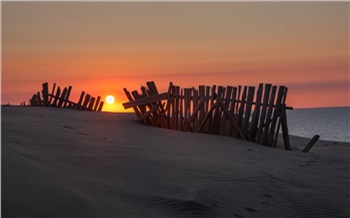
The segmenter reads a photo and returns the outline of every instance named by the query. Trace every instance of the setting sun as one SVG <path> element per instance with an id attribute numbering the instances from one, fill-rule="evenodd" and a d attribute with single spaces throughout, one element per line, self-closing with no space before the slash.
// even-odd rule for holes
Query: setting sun
<path id="1" fill-rule="evenodd" d="M 115 100 L 115 99 L 112 95 L 108 95 L 106 98 L 106 102 L 109 104 L 113 104 Z"/>

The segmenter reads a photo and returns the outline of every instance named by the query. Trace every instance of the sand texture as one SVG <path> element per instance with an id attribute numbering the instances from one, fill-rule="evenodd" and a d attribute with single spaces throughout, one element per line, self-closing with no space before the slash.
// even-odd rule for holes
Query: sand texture
<path id="1" fill-rule="evenodd" d="M 135 114 L 122 114 L 87 112 L 53 108 L 19 107 L 2 107 L 2 126 L 1 153 L 2 169 L 2 217 L 144 217 L 320 217 L 350 217 L 350 143 L 318 142 L 308 154 L 299 152 L 307 144 L 307 140 L 297 137 L 292 137 L 293 152 L 280 149 L 274 149 L 232 138 L 213 135 L 189 133 L 146 126 L 137 123 Z"/>

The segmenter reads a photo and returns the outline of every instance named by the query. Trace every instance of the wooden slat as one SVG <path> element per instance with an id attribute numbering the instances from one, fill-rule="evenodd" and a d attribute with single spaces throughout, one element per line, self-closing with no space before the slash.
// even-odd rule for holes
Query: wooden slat
<path id="1" fill-rule="evenodd" d="M 159 116 L 159 120 L 157 121 L 160 125 L 161 127 L 165 127 L 167 126 L 166 119 L 166 115 L 165 111 L 164 106 L 161 101 L 157 101 L 156 104 L 160 105 L 159 106 L 156 111 L 157 111 L 157 115 Z M 149 90 L 150 95 L 157 95 L 159 94 L 156 86 L 154 82 L 155 81 L 150 81 L 152 82 L 147 82 L 147 86 Z"/>
<path id="2" fill-rule="evenodd" d="M 86 110 L 87 108 L 88 102 L 89 104 L 90 98 L 91 96 L 88 94 L 86 94 L 85 99 L 82 106 L 82 110 Z"/>
<path id="3" fill-rule="evenodd" d="M 194 110 L 192 111 L 192 115 L 194 118 L 193 123 L 193 127 L 194 131 L 197 131 L 199 123 L 198 125 L 198 112 L 200 111 L 196 110 Z M 192 88 L 193 97 L 192 102 L 193 100 L 193 109 L 195 109 L 198 105 L 198 90 L 194 88 Z"/>
<path id="4" fill-rule="evenodd" d="M 159 105 L 157 104 L 155 105 L 148 111 L 140 116 L 138 119 L 139 122 L 144 120 L 145 119 L 151 115 L 149 114 L 151 114 L 159 108 Z"/>
<path id="5" fill-rule="evenodd" d="M 136 106 L 140 106 L 149 104 L 153 102 L 164 100 L 166 100 L 168 97 L 168 93 L 163 93 L 161 94 L 160 94 L 148 97 L 149 98 L 140 98 L 134 101 L 130 101 L 130 102 L 123 103 L 124 108 L 127 109 Z"/>
<path id="6" fill-rule="evenodd" d="M 202 98 L 199 103 L 194 110 L 192 114 L 187 121 L 184 128 L 185 131 L 189 129 L 191 122 L 195 121 L 196 115 L 201 109 L 202 108 L 203 108 L 205 100 L 205 98 Z M 197 129 L 193 128 L 193 129 L 196 133 L 198 131 L 198 127 Z"/>
<path id="7" fill-rule="evenodd" d="M 241 91 L 242 87 L 240 84 L 238 87 L 237 97 L 237 101 L 236 108 L 235 110 L 238 115 L 239 112 L 239 107 L 242 102 L 241 101 Z"/>
<path id="8" fill-rule="evenodd" d="M 234 126 L 237 130 L 240 138 L 245 140 L 247 139 L 245 135 L 238 125 L 236 121 L 231 113 L 229 113 L 228 109 L 219 96 L 218 94 L 217 100 L 218 104 L 220 104 L 224 113 L 226 113 Z"/>
<path id="9" fill-rule="evenodd" d="M 306 152 L 305 153 L 309 151 L 315 143 L 316 143 L 320 136 L 319 135 L 315 135 L 306 146 L 302 151 L 302 152 Z"/>
<path id="10" fill-rule="evenodd" d="M 52 97 L 54 98 L 54 100 L 52 104 L 52 106 L 56 107 L 57 105 L 58 98 L 60 97 L 61 91 L 59 85 L 56 91 L 56 95 Z"/>
<path id="11" fill-rule="evenodd" d="M 272 112 L 273 110 L 273 106 L 275 99 L 276 92 L 277 86 L 273 86 L 272 89 L 269 101 L 269 104 L 265 121 L 264 126 L 263 134 L 262 136 L 262 140 L 261 144 L 266 145 L 268 145 L 267 142 L 269 130 L 271 119 Z"/>
<path id="12" fill-rule="evenodd" d="M 146 99 L 147 98 L 142 98 L 139 93 L 135 90 L 131 92 L 131 94 L 134 100 L 135 100 L 134 102 L 138 101 L 142 99 Z M 147 112 L 146 107 L 146 105 L 144 104 L 142 104 L 138 106 L 139 109 L 141 114 L 143 114 Z M 145 120 L 147 125 L 153 125 L 152 119 L 149 117 L 145 118 L 147 119 L 143 119 Z"/>
<path id="13" fill-rule="evenodd" d="M 246 100 L 247 90 L 247 86 L 245 86 L 242 93 L 240 105 L 238 113 L 237 126 L 240 128 L 242 128 L 242 125 L 244 110 Z M 235 137 L 238 137 L 237 132 Z"/>
<path id="14" fill-rule="evenodd" d="M 216 107 L 217 103 L 214 103 L 214 105 L 213 103 L 205 116 L 203 121 L 200 125 L 197 131 L 198 133 L 201 132 L 205 124 L 211 119 L 213 111 Z"/>
<path id="15" fill-rule="evenodd" d="M 184 127 L 184 116 L 183 112 L 184 112 L 183 108 L 184 100 L 182 99 L 180 99 L 180 103 L 179 108 L 180 106 L 179 117 L 179 130 L 182 131 L 183 131 Z M 183 96 L 183 89 L 181 89 L 180 94 L 180 96 Z"/>
<path id="16" fill-rule="evenodd" d="M 207 114 L 207 113 L 210 108 L 209 102 L 210 98 L 210 86 L 206 86 L 205 89 L 205 96 L 206 96 L 204 108 L 204 113 Z"/>
<path id="17" fill-rule="evenodd" d="M 272 119 L 270 129 L 269 131 L 267 144 L 270 146 L 274 145 L 273 144 L 274 137 L 276 133 L 275 133 L 277 121 L 278 117 L 279 118 L 281 110 L 281 106 L 283 97 L 285 90 L 285 86 L 280 86 L 278 92 L 277 99 L 275 104 L 275 108 Z"/>
<path id="18" fill-rule="evenodd" d="M 52 90 L 51 95 L 49 99 L 49 104 L 51 104 L 52 100 L 52 96 L 54 95 L 55 87 L 56 87 L 56 83 L 54 83 Z"/>
<path id="19" fill-rule="evenodd" d="M 165 111 L 166 113 L 167 128 L 171 128 L 171 121 L 170 117 L 171 113 L 172 95 L 172 90 L 173 84 L 171 81 L 169 84 L 168 90 L 167 94 L 168 92 L 168 96 L 167 98 Z"/>
<path id="20" fill-rule="evenodd" d="M 155 126 L 164 127 L 166 126 L 166 122 L 163 118 L 161 108 L 164 111 L 161 101 L 156 101 L 148 104 L 147 105 L 150 109 L 154 107 L 152 106 L 158 105 L 157 109 L 154 111 L 150 117 L 153 121 L 153 125 Z M 143 86 L 141 88 L 143 95 L 142 97 L 148 97 L 157 95 L 158 93 L 157 89 L 153 81 L 149 82 L 147 82 L 147 88 Z"/>
<path id="21" fill-rule="evenodd" d="M 173 129 L 178 130 L 179 128 L 179 110 L 180 94 L 180 88 L 179 86 L 175 86 L 175 128 Z"/>
<path id="22" fill-rule="evenodd" d="M 48 83 L 46 82 L 42 84 L 43 91 L 42 89 L 43 102 L 45 106 L 49 106 L 49 102 L 48 95 L 49 94 L 48 91 Z"/>
<path id="23" fill-rule="evenodd" d="M 266 116 L 270 94 L 272 85 L 270 84 L 265 84 L 264 96 L 263 101 L 260 118 L 259 119 L 259 125 L 256 138 L 255 140 L 257 143 L 261 143 L 263 132 Z"/>
<path id="24" fill-rule="evenodd" d="M 293 150 L 291 148 L 290 142 L 288 129 L 287 122 L 287 118 L 285 106 L 283 105 L 281 113 L 281 118 L 282 132 L 284 144 L 286 150 L 291 150 L 289 151 Z"/>
<path id="25" fill-rule="evenodd" d="M 36 93 L 35 95 L 34 93 L 30 101 L 32 107 L 33 106 L 38 106 L 37 99 Z"/>
<path id="26" fill-rule="evenodd" d="M 67 107 L 67 106 L 69 99 L 72 88 L 72 86 L 69 86 L 68 89 L 65 99 L 66 100 L 63 105 L 63 107 Z"/>
<path id="27" fill-rule="evenodd" d="M 204 107 L 205 115 L 202 122 L 201 122 L 202 124 L 204 120 L 206 115 L 207 115 L 209 110 L 210 110 L 211 105 L 210 104 L 211 95 L 210 93 L 211 87 L 209 86 L 205 86 L 206 90 L 205 97 L 206 97 Z M 209 122 L 204 123 L 203 132 L 210 132 L 210 127 Z"/>
<path id="28" fill-rule="evenodd" d="M 237 87 L 233 87 L 231 100 L 230 103 L 230 108 L 229 112 L 234 116 L 236 111 L 237 97 Z M 233 136 L 234 132 L 234 128 L 232 123 L 230 121 L 229 126 L 227 133 L 228 136 Z"/>
<path id="29" fill-rule="evenodd" d="M 201 124 L 205 116 L 205 110 L 204 106 L 205 98 L 205 87 L 206 86 L 202 85 L 198 87 L 199 96 L 199 100 L 200 99 L 202 100 L 203 98 L 204 103 L 203 101 L 203 105 L 199 111 L 198 124 Z"/>
<path id="30" fill-rule="evenodd" d="M 41 98 L 40 92 L 38 90 L 36 97 L 37 95 L 37 99 L 38 105 L 41 105 L 39 106 L 43 105 L 43 102 Z"/>
<path id="31" fill-rule="evenodd" d="M 100 103 L 98 107 L 97 111 L 100 111 L 98 112 L 102 111 L 102 110 L 104 103 L 103 101 L 100 101 Z"/>
<path id="32" fill-rule="evenodd" d="M 88 110 L 91 111 L 93 110 L 94 105 L 96 98 L 95 97 L 91 97 L 88 107 Z"/>
<path id="33" fill-rule="evenodd" d="M 221 111 L 220 106 L 218 103 L 217 105 L 214 112 L 213 131 L 214 134 L 219 134 L 220 132 L 221 117 Z M 216 101 L 218 98 L 222 99 L 222 96 L 224 92 L 224 87 L 222 86 L 218 86 L 218 92 L 216 97 Z"/>
<path id="34" fill-rule="evenodd" d="M 261 83 L 258 88 L 257 93 L 256 102 L 254 110 L 252 115 L 252 119 L 250 133 L 248 137 L 250 141 L 255 141 L 256 136 L 258 128 L 259 117 L 260 113 L 260 109 L 262 96 L 263 90 L 263 84 Z"/>
<path id="35" fill-rule="evenodd" d="M 77 104 L 77 109 L 81 109 L 82 108 L 82 104 L 85 93 L 83 90 L 80 96 L 79 100 Z"/>
<path id="36" fill-rule="evenodd" d="M 272 144 L 272 146 L 275 148 L 276 147 L 279 134 L 279 132 L 281 124 L 283 118 L 282 117 L 282 111 L 287 109 L 285 107 L 286 97 L 288 92 L 288 88 L 286 86 L 285 88 L 282 100 L 280 116 L 279 116 L 277 124 L 276 131 L 277 134 L 275 134 L 274 140 Z M 288 139 L 289 141 L 289 136 Z"/>
<path id="37" fill-rule="evenodd" d="M 62 106 L 65 101 L 66 96 L 67 92 L 67 88 L 65 87 L 61 95 L 57 106 L 59 107 L 63 107 Z"/>
<path id="38" fill-rule="evenodd" d="M 213 133 L 214 131 L 214 123 L 213 116 L 214 110 L 213 113 L 211 113 L 211 115 L 208 119 L 208 126 L 209 124 L 208 128 L 208 132 L 210 133 Z M 216 97 L 216 85 L 213 85 L 211 88 L 210 104 L 211 106 L 214 105 Z M 215 110 L 217 108 L 212 109 Z M 217 107 L 217 104 L 216 105 Z"/>
<path id="39" fill-rule="evenodd" d="M 245 110 L 244 117 L 242 125 L 242 130 L 245 135 L 249 135 L 248 132 L 248 128 L 249 120 L 251 115 L 251 111 L 253 99 L 254 97 L 255 87 L 251 86 L 248 89 L 248 93 L 246 105 Z"/>
<path id="40" fill-rule="evenodd" d="M 184 91 L 184 114 L 185 112 L 184 119 L 187 120 L 188 120 L 190 116 L 190 102 L 191 96 L 190 98 L 191 93 L 191 89 L 185 88 Z"/>
<path id="41" fill-rule="evenodd" d="M 101 98 L 102 97 L 98 96 L 94 107 L 93 110 L 93 111 L 97 111 Z"/>

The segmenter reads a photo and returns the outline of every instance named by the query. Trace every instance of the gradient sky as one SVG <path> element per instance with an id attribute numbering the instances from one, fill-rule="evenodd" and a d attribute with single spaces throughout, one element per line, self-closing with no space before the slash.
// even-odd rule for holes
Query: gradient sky
<path id="1" fill-rule="evenodd" d="M 296 108 L 342 106 L 350 106 L 349 94 L 350 90 L 349 61 L 349 2 L 164 2 L 2 2 L 2 103 L 18 104 L 23 101 L 28 101 L 35 92 L 40 90 L 42 82 L 49 82 L 50 89 L 54 81 L 61 86 L 73 85 L 71 99 L 76 101 L 83 90 L 93 95 L 104 97 L 108 94 L 115 95 L 117 103 L 104 109 L 109 110 L 125 111 L 120 104 L 127 101 L 122 89 L 126 87 L 131 91 L 137 89 L 147 81 L 153 80 L 161 92 L 166 91 L 170 81 L 182 87 L 189 87 L 201 85 L 257 85 L 261 83 L 272 83 L 278 85 L 287 85 L 289 89 L 287 104 Z"/>

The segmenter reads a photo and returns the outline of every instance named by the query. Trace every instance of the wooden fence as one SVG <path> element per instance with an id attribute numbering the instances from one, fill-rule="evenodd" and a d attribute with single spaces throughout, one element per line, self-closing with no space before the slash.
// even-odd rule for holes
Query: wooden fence
<path id="1" fill-rule="evenodd" d="M 240 86 L 236 87 L 230 86 L 225 87 L 221 86 L 199 86 L 198 89 L 194 88 L 181 88 L 170 82 L 168 91 L 163 93 L 159 93 L 154 82 L 147 82 L 145 86 L 141 86 L 141 92 L 135 91 L 130 92 L 124 87 L 124 91 L 129 101 L 123 104 L 124 108 L 133 108 L 138 118 L 139 122 L 149 125 L 183 131 L 197 132 L 229 136 L 246 140 L 273 147 L 276 147 L 277 140 L 280 128 L 282 129 L 283 142 L 286 150 L 291 150 L 288 131 L 286 109 L 293 109 L 286 106 L 286 100 L 288 88 L 284 86 L 277 86 L 269 84 L 259 84 L 258 88 L 251 86 Z"/>
<path id="2" fill-rule="evenodd" d="M 96 99 L 87 93 L 86 96 L 84 90 L 81 94 L 78 103 L 69 100 L 70 94 L 73 86 L 64 87 L 62 91 L 59 85 L 56 90 L 56 82 L 53 86 L 50 94 L 49 91 L 48 82 L 42 83 L 42 91 L 34 94 L 30 100 L 30 106 L 45 106 L 60 107 L 73 109 L 93 111 L 101 111 L 103 107 L 104 103 L 99 95 Z"/>

